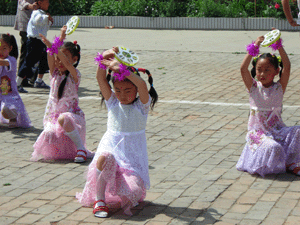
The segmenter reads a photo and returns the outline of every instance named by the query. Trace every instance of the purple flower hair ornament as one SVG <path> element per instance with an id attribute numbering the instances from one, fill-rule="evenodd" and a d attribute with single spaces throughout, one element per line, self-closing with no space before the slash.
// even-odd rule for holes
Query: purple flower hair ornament
<path id="1" fill-rule="evenodd" d="M 114 72 L 116 73 L 113 74 L 114 78 L 115 76 L 117 80 L 122 81 L 128 76 L 132 73 L 126 68 L 128 67 L 122 64 L 120 64 L 119 73 Z"/>
<path id="2" fill-rule="evenodd" d="M 252 43 L 247 45 L 246 48 L 246 49 L 251 56 L 253 56 L 253 57 L 258 55 L 259 53 L 259 46 L 254 43 L 254 41 L 252 41 Z"/>
<path id="3" fill-rule="evenodd" d="M 104 58 L 103 55 L 98 52 L 97 57 L 94 58 L 95 62 L 95 64 L 98 64 L 100 68 L 101 69 L 105 70 L 108 68 L 106 66 L 101 63 L 101 62 Z"/>
<path id="4" fill-rule="evenodd" d="M 63 41 L 60 40 L 60 38 L 55 36 L 55 38 L 52 44 L 51 48 L 47 48 L 47 52 L 51 55 L 56 54 L 58 54 L 58 49 L 63 45 Z"/>
<path id="5" fill-rule="evenodd" d="M 282 42 L 283 42 L 281 38 L 280 39 L 268 47 L 272 48 L 273 51 L 275 51 L 281 48 L 282 46 L 283 48 Z"/>

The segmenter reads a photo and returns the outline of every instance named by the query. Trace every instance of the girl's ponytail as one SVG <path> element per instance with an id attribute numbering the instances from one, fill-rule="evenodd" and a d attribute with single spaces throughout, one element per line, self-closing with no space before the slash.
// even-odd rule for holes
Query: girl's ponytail
<path id="1" fill-rule="evenodd" d="M 16 58 L 17 60 L 18 56 L 18 48 L 16 40 L 14 36 L 15 35 L 12 35 L 8 33 L 6 34 L 1 34 L 1 39 L 3 39 L 3 41 L 7 43 L 11 48 L 12 45 L 12 49 L 9 54 L 9 55 Z"/>
<path id="2" fill-rule="evenodd" d="M 153 111 L 154 106 L 158 99 L 158 95 L 156 91 L 153 86 L 153 79 L 151 74 L 149 70 L 141 68 L 139 68 L 134 70 L 139 71 L 147 74 L 148 76 L 148 81 L 150 85 L 150 88 L 149 93 L 151 97 L 151 102 L 150 106 Z"/>

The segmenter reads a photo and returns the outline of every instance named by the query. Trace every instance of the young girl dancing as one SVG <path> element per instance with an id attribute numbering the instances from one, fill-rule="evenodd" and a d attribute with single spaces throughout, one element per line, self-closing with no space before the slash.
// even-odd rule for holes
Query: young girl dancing
<path id="1" fill-rule="evenodd" d="M 158 97 L 156 92 L 152 84 L 152 77 L 148 70 L 140 69 L 138 70 L 148 74 L 151 87 L 149 93 L 146 83 L 139 75 L 136 69 L 127 67 L 112 59 L 118 48 L 114 48 L 105 52 L 101 55 L 99 54 L 97 60 L 103 59 L 100 63 L 97 72 L 97 78 L 100 89 L 108 110 L 108 115 L 107 130 L 102 139 L 99 145 L 95 156 L 89 167 L 87 175 L 87 181 L 83 193 L 77 193 L 76 197 L 85 206 L 91 206 L 94 202 L 94 208 L 93 212 L 96 217 L 107 217 L 109 210 L 106 204 L 110 204 L 110 208 L 119 207 L 123 208 L 125 214 L 132 215 L 130 209 L 135 206 L 140 202 L 144 200 L 146 193 L 146 189 L 149 189 L 150 185 L 148 170 L 148 160 L 145 130 L 149 108 L 153 107 Z M 111 77 L 110 70 L 106 78 L 106 65 L 114 72 L 112 80 L 114 88 L 114 92 L 110 86 L 109 81 Z M 137 92 L 139 96 L 137 99 Z"/>
<path id="2" fill-rule="evenodd" d="M 267 53 L 254 58 L 252 62 L 253 66 L 250 74 L 248 67 L 253 56 L 258 53 L 260 45 L 265 38 L 262 36 L 257 38 L 254 44 L 247 45 L 249 52 L 244 59 L 241 66 L 241 75 L 249 93 L 250 107 L 250 113 L 248 125 L 248 132 L 246 138 L 247 142 L 236 166 L 238 170 L 249 172 L 251 174 L 258 174 L 262 176 L 274 173 L 283 173 L 287 170 L 297 175 L 300 175 L 300 126 L 288 127 L 284 124 L 281 118 L 282 105 L 283 95 L 287 86 L 290 74 L 290 61 L 281 43 L 281 39 L 272 46 L 273 50 L 278 49 L 281 58 L 277 58 L 274 54 Z M 274 77 L 279 73 L 280 78 L 278 82 L 274 82 Z M 256 75 L 257 81 L 253 79 Z M 279 67 L 280 63 L 281 71 Z"/>
<path id="3" fill-rule="evenodd" d="M 1 109 L 0 118 L 0 124 L 8 124 L 9 128 L 18 127 L 27 128 L 31 126 L 31 122 L 21 98 L 18 93 L 16 79 L 17 65 L 18 49 L 16 41 L 14 36 L 9 34 L 1 34 L 0 37 L 0 100 L 0 111 Z"/>
<path id="4" fill-rule="evenodd" d="M 57 37 L 52 45 L 44 36 L 40 34 L 44 43 L 45 43 L 48 48 L 48 61 L 50 72 L 50 78 L 51 88 L 49 98 L 44 117 L 44 130 L 40 135 L 34 145 L 34 151 L 31 159 L 35 161 L 42 159 L 48 160 L 57 159 L 74 159 L 75 162 L 85 162 L 87 157 L 92 157 L 93 153 L 87 150 L 85 146 L 85 134 L 86 130 L 85 123 L 85 117 L 83 112 L 78 105 L 78 89 L 81 76 L 80 72 L 76 69 L 80 60 L 80 46 L 75 42 L 67 42 L 63 44 L 66 34 L 65 34 L 67 27 L 63 26 L 61 30 L 61 34 L 60 38 Z M 62 47 L 58 50 L 61 45 Z"/>

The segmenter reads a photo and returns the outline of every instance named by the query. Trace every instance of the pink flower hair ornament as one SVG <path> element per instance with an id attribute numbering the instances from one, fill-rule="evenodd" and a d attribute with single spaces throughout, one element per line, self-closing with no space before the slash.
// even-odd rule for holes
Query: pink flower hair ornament
<path id="1" fill-rule="evenodd" d="M 120 66 L 119 73 L 114 72 L 113 74 L 114 78 L 115 76 L 117 80 L 121 81 L 126 80 L 124 79 L 132 73 L 126 68 L 128 67 L 122 64 L 120 64 Z"/>

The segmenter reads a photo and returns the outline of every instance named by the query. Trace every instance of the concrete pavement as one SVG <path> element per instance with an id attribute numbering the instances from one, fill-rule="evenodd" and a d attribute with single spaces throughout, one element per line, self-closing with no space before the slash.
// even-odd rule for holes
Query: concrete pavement
<path id="1" fill-rule="evenodd" d="M 68 161 L 46 163 L 28 161 L 33 150 L 32 146 L 43 128 L 42 121 L 49 91 L 31 88 L 26 88 L 30 93 L 21 95 L 34 126 L 29 129 L 0 129 L 0 215 L 0 224 L 142 224 L 153 225 L 176 224 L 273 224 L 300 225 L 300 178 L 290 174 L 271 175 L 264 178 L 235 170 L 235 165 L 244 146 L 249 111 L 247 94 L 239 72 L 239 67 L 244 56 L 245 45 L 266 32 L 256 31 L 165 31 L 113 29 L 79 29 L 67 39 L 77 41 L 82 47 L 82 59 L 79 68 L 83 76 L 79 90 L 80 96 L 80 106 L 86 114 L 88 148 L 95 151 L 106 129 L 107 111 L 100 107 L 99 90 L 95 77 L 96 67 L 93 59 L 98 51 L 120 44 L 135 50 L 140 56 L 139 67 L 147 67 L 153 75 L 155 87 L 159 95 L 159 101 L 154 110 L 149 114 L 146 133 L 148 147 L 151 187 L 147 194 L 146 201 L 134 209 L 134 217 L 124 216 L 121 211 L 114 212 L 108 219 L 97 219 L 92 213 L 92 208 L 81 207 L 74 197 L 76 192 L 82 191 L 85 183 L 84 175 L 89 163 L 78 164 Z M 292 73 L 284 98 L 283 121 L 289 126 L 300 125 L 300 115 L 299 91 L 300 75 L 300 40 L 298 32 L 283 32 L 284 45 L 292 63 Z M 10 27 L 0 27 L 0 33 L 14 33 L 19 42 L 19 34 Z M 49 38 L 59 34 L 58 29 L 47 32 Z M 47 74 L 44 80 L 49 83 Z"/>

